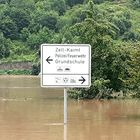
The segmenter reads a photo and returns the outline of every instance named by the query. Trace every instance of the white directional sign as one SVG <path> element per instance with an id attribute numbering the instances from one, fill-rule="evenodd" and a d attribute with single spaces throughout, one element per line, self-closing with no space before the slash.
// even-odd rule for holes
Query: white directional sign
<path id="1" fill-rule="evenodd" d="M 91 82 L 91 46 L 87 44 L 42 44 L 41 47 L 41 86 L 44 87 L 89 87 Z"/>

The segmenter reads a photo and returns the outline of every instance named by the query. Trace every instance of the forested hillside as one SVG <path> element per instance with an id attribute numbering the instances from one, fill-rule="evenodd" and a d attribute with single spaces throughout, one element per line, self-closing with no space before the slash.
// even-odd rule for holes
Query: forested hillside
<path id="1" fill-rule="evenodd" d="M 0 0 L 0 62 L 2 63 L 16 61 L 30 61 L 34 63 L 32 74 L 38 74 L 40 51 L 40 44 L 45 43 L 86 43 L 92 45 L 92 85 L 90 89 L 71 90 L 71 96 L 75 98 L 112 98 L 117 96 L 112 93 L 122 91 L 123 95 L 131 95 L 131 97 L 140 97 L 140 0 Z"/>

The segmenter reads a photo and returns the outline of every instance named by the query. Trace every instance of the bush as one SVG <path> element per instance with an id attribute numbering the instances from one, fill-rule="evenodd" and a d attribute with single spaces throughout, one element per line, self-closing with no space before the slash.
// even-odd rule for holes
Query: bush
<path id="1" fill-rule="evenodd" d="M 78 99 L 93 99 L 91 98 L 102 99 L 100 98 L 109 99 L 113 97 L 111 97 L 112 91 L 113 90 L 108 88 L 108 83 L 110 82 L 109 80 L 105 80 L 101 78 L 102 79 L 95 80 L 92 84 L 90 88 L 74 89 L 70 89 L 69 91 L 69 95 L 71 98 Z"/>
<path id="2" fill-rule="evenodd" d="M 34 75 L 38 75 L 40 72 L 40 63 L 36 63 L 38 64 L 33 64 L 31 74 Z"/>

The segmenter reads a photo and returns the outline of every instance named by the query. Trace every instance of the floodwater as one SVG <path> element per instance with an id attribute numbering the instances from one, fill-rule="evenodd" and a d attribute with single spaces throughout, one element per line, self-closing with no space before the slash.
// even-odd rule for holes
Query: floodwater
<path id="1" fill-rule="evenodd" d="M 40 82 L 39 77 L 21 76 L 0 76 L 0 140 L 140 140 L 140 100 L 117 100 L 101 101 L 95 100 L 77 101 L 68 99 L 68 124 L 64 126 L 63 123 L 63 89 L 45 89 L 40 88 Z"/>

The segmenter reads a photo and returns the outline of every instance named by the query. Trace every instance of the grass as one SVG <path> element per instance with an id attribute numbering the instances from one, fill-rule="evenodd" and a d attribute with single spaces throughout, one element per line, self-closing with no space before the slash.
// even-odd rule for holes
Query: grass
<path id="1" fill-rule="evenodd" d="M 31 70 L 19 70 L 16 69 L 12 70 L 0 70 L 0 75 L 31 75 Z"/>

